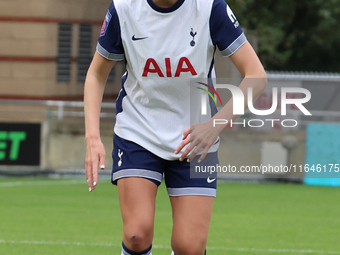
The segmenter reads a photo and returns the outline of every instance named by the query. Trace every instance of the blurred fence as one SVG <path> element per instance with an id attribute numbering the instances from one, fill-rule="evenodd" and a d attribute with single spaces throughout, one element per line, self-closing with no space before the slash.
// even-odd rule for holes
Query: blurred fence
<path id="1" fill-rule="evenodd" d="M 340 122 L 340 73 L 334 73 L 277 72 L 267 71 L 268 81 L 268 86 L 258 99 L 254 106 L 258 109 L 269 109 L 272 104 L 272 87 L 280 88 L 285 87 L 299 87 L 307 89 L 311 92 L 312 97 L 310 101 L 304 105 L 312 114 L 312 116 L 303 116 L 302 112 L 292 105 L 292 107 L 287 109 L 287 117 L 296 118 L 301 121 L 302 127 L 311 122 Z M 25 120 L 30 118 L 34 115 L 38 115 L 41 120 L 56 118 L 61 121 L 66 117 L 84 117 L 83 106 L 84 102 L 57 101 L 47 100 L 49 101 L 37 100 L 8 100 L 2 99 L 0 102 L 0 119 L 6 122 L 6 117 L 13 120 L 15 114 L 20 115 L 19 120 Z M 115 118 L 115 103 L 105 103 L 102 103 L 101 118 Z M 272 116 L 280 116 L 280 106 L 279 104 L 277 110 Z M 251 117 L 249 111 L 242 117 L 245 119 Z M 302 95 L 290 95 L 293 97 L 299 97 Z"/>
<path id="2" fill-rule="evenodd" d="M 84 117 L 84 103 L 77 101 L 55 101 L 47 100 L 49 101 L 39 100 L 9 100 L 1 99 L 0 102 L 1 108 L 0 113 L 9 114 L 13 115 L 18 113 L 23 114 L 28 118 L 32 115 L 39 115 L 43 119 L 49 119 L 56 118 L 60 121 L 67 117 Z M 333 122 L 326 119 L 330 117 L 334 118 L 334 122 L 340 122 L 340 111 L 318 110 L 309 110 L 313 117 L 305 118 L 300 121 L 302 127 L 303 127 L 312 122 Z M 115 118 L 115 113 L 116 103 L 102 103 L 102 111 L 100 115 L 101 118 Z M 299 110 L 287 110 L 286 118 L 300 119 L 305 115 Z M 245 119 L 246 120 L 250 118 L 249 110 L 244 116 L 240 118 L 241 120 Z M 4 106 L 13 106 L 16 108 L 6 110 Z M 280 110 L 276 110 L 272 115 L 280 115 Z"/>
<path id="3" fill-rule="evenodd" d="M 60 101 L 55 101 L 47 100 L 49 101 L 39 100 L 8 100 L 2 99 L 0 102 L 1 108 L 0 113 L 5 114 L 23 114 L 29 117 L 29 115 L 38 115 L 44 119 L 51 119 L 55 117 L 59 120 L 63 120 L 65 116 L 66 117 L 84 117 L 84 102 Z M 100 117 L 105 118 L 115 118 L 115 113 L 111 110 L 116 108 L 116 103 L 102 103 L 102 111 Z M 6 106 L 8 106 L 6 110 Z"/>
<path id="4" fill-rule="evenodd" d="M 299 125 L 296 129 L 268 128 L 249 129 L 243 128 L 239 125 L 235 128 L 239 132 L 232 132 L 235 130 L 226 130 L 221 133 L 222 142 L 219 150 L 221 166 L 230 164 L 239 167 L 243 165 L 260 165 L 265 162 L 264 155 L 268 154 L 271 159 L 276 155 L 281 156 L 282 164 L 291 164 L 299 166 L 305 163 L 306 136 L 305 129 L 310 123 L 340 123 L 340 74 L 293 73 L 273 72 L 267 72 L 269 82 L 265 92 L 260 97 L 254 107 L 258 109 L 269 109 L 272 104 L 272 87 L 294 87 L 307 88 L 311 93 L 312 97 L 310 101 L 304 105 L 313 116 L 305 116 L 299 109 L 289 106 L 284 118 L 298 120 Z M 40 169 L 79 169 L 72 173 L 84 168 L 84 161 L 86 145 L 84 139 L 84 103 L 80 102 L 40 100 L 4 100 L 0 101 L 0 121 L 5 122 L 33 122 L 42 123 Z M 116 104 L 104 102 L 102 105 L 101 118 L 102 116 L 101 129 L 102 140 L 107 150 L 106 166 L 112 165 L 111 152 L 113 131 L 112 126 L 114 122 Z M 283 157 L 282 140 L 287 134 L 296 137 L 298 145 Z M 236 121 L 240 122 L 255 119 L 275 118 L 282 119 L 280 108 L 270 116 L 256 116 L 247 111 L 245 115 Z M 280 178 L 303 178 L 303 173 L 292 176 L 280 175 Z M 242 177 L 238 175 L 234 178 L 248 178 L 254 179 L 253 175 L 242 175 Z M 13 169 L 21 169 L 15 166 L 15 168 L 5 167 L 0 169 L 9 170 L 11 174 Z M 228 175 L 220 178 L 233 179 L 232 174 Z M 257 174 L 256 177 L 263 178 L 268 176 Z"/>

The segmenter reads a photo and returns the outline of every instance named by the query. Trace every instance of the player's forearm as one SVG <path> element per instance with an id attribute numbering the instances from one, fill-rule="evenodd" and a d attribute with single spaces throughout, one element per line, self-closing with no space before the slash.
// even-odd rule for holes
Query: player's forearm
<path id="1" fill-rule="evenodd" d="M 267 84 L 267 79 L 264 73 L 262 75 L 263 78 L 252 78 L 252 76 L 245 77 L 239 86 L 239 89 L 241 89 L 244 96 L 244 109 L 247 110 L 248 108 L 248 103 L 247 105 L 248 97 L 248 88 L 252 88 L 252 102 L 254 102 L 262 92 L 265 88 Z M 233 112 L 233 98 L 231 98 L 225 106 L 217 113 L 216 113 L 210 121 L 214 124 L 214 120 L 220 119 L 226 120 L 229 122 L 226 124 L 220 125 L 216 125 L 216 129 L 217 127 L 221 131 L 227 126 L 230 124 L 231 120 L 236 120 L 241 115 L 234 115 Z"/>
<path id="2" fill-rule="evenodd" d="M 86 140 L 93 139 L 99 139 L 100 137 L 99 127 L 101 106 L 105 85 L 110 71 L 116 62 L 106 59 L 97 52 L 95 53 L 86 78 L 84 92 L 84 99 L 85 121 L 85 136 Z"/>
<path id="3" fill-rule="evenodd" d="M 100 137 L 100 133 L 99 129 L 100 125 L 100 116 L 101 106 L 105 85 L 105 81 L 98 79 L 94 74 L 89 71 L 85 82 L 84 95 L 84 100 L 85 122 L 85 136 L 86 140 L 93 139 L 97 139 Z"/>

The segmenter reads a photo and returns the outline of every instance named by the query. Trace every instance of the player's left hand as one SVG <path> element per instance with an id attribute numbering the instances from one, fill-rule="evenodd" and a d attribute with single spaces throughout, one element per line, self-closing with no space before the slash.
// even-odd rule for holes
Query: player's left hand
<path id="1" fill-rule="evenodd" d="M 214 129 L 212 121 L 210 121 L 205 123 L 195 124 L 185 130 L 183 134 L 183 140 L 176 150 L 175 149 L 175 154 L 178 154 L 185 146 L 189 144 L 189 145 L 184 152 L 179 159 L 181 162 L 188 156 L 187 161 L 189 162 L 194 159 L 198 152 L 203 148 L 203 152 L 198 160 L 198 164 L 199 163 L 204 160 L 210 148 L 216 140 L 221 130 L 216 127 Z M 189 156 L 187 155 L 191 152 Z"/>

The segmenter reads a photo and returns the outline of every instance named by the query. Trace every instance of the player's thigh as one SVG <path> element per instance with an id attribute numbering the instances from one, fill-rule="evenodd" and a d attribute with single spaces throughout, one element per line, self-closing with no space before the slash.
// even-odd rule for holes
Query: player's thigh
<path id="1" fill-rule="evenodd" d="M 155 202 L 157 191 L 157 185 L 148 179 L 137 177 L 128 177 L 119 179 L 117 184 L 118 188 L 120 206 L 123 222 L 123 240 L 126 245 L 131 244 L 132 246 L 138 243 L 144 243 L 146 247 L 151 244 L 153 236 L 155 209 Z"/>
<path id="2" fill-rule="evenodd" d="M 207 242 L 208 235 L 214 200 L 214 197 L 210 196 L 202 196 L 190 195 L 188 196 L 171 196 L 170 199 L 172 207 L 173 219 L 172 246 L 176 255 L 187 254 L 187 251 L 197 254 L 204 253 Z"/>

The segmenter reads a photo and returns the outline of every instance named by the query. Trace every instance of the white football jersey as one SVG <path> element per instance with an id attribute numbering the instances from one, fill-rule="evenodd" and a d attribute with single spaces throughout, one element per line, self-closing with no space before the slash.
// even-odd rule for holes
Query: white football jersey
<path id="1" fill-rule="evenodd" d="M 117 100 L 117 113 L 114 131 L 118 136 L 136 143 L 162 158 L 169 160 L 175 160 L 179 158 L 174 152 L 181 142 L 184 130 L 190 126 L 190 78 L 214 78 L 214 57 L 216 45 L 225 57 L 232 54 L 246 42 L 246 38 L 235 16 L 224 0 L 178 0 L 175 5 L 170 8 L 161 8 L 155 5 L 152 0 L 113 0 L 105 18 L 97 46 L 97 52 L 107 59 L 118 61 L 125 59 L 127 71 L 123 77 L 123 84 Z M 219 143 L 218 139 L 209 151 L 217 151 Z"/>

